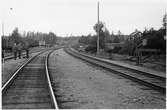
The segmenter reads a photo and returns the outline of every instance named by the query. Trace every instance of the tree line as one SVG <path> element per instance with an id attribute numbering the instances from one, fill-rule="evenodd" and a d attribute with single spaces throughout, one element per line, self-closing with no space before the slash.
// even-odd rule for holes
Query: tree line
<path id="1" fill-rule="evenodd" d="M 4 50 L 8 50 L 12 51 L 13 46 L 16 45 L 20 46 L 20 48 L 25 49 L 32 47 L 38 46 L 39 45 L 39 41 L 45 41 L 45 45 L 46 44 L 51 46 L 55 44 L 57 40 L 57 36 L 52 32 L 47 33 L 35 32 L 25 32 L 22 34 L 20 34 L 18 28 L 15 28 L 12 33 L 11 35 L 7 36 L 2 36 L 2 49 Z"/>
<path id="2" fill-rule="evenodd" d="M 158 49 L 162 52 L 160 53 L 166 54 L 166 15 L 167 17 L 166 13 L 163 17 L 162 23 L 162 27 L 160 29 L 156 30 L 154 28 L 148 29 L 146 29 L 142 32 L 141 32 L 136 29 L 132 34 L 128 35 L 123 35 L 119 30 L 118 33 L 114 35 L 112 31 L 112 34 L 110 34 L 108 30 L 105 26 L 103 22 L 97 23 L 93 26 L 93 28 L 97 34 L 99 30 L 100 49 L 103 49 L 104 51 L 111 52 L 119 53 L 124 54 L 130 54 L 130 55 L 134 54 L 135 48 L 140 44 L 141 44 L 144 39 L 147 40 L 147 45 L 146 45 L 141 48 L 152 49 Z M 82 35 L 79 40 L 79 45 L 83 45 L 86 47 L 85 50 L 85 51 L 90 52 L 96 52 L 97 47 L 97 35 L 90 35 L 90 34 L 86 36 Z M 117 44 L 121 43 L 121 46 L 115 46 L 115 48 L 111 49 L 112 48 L 108 49 L 106 45 L 107 44 L 109 43 L 112 44 Z"/>

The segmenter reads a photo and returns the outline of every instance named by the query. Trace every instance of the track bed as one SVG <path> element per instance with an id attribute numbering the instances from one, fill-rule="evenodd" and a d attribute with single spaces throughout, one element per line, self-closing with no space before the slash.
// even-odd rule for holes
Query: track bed
<path id="1" fill-rule="evenodd" d="M 2 99 L 2 108 L 5 109 L 11 109 L 9 108 L 15 109 L 19 108 L 20 109 L 24 108 L 37 109 L 41 109 L 39 108 L 46 109 L 44 108 L 49 109 L 53 108 L 52 102 L 49 90 L 47 79 L 45 72 L 45 58 L 47 53 L 46 52 L 38 56 L 34 59 L 21 70 L 18 75 L 12 83 L 4 93 L 3 92 Z"/>

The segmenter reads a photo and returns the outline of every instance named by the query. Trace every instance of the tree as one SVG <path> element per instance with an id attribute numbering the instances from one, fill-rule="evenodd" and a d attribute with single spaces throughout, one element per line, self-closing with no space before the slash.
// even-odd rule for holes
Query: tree
<path id="1" fill-rule="evenodd" d="M 113 43 L 119 43 L 120 41 L 119 37 L 117 36 L 116 35 L 113 41 Z"/>
<path id="2" fill-rule="evenodd" d="M 122 34 L 120 30 L 118 32 L 118 36 L 120 36 Z"/>
<path id="3" fill-rule="evenodd" d="M 154 30 L 151 30 L 151 29 L 146 33 L 147 32 L 143 33 L 143 39 L 147 39 L 147 46 L 146 44 L 145 48 L 158 49 L 163 50 L 161 51 L 166 52 L 166 42 L 164 38 L 166 31 L 165 33 L 165 29 L 159 29 L 158 31 Z"/>
<path id="4" fill-rule="evenodd" d="M 167 19 L 167 14 L 165 12 L 165 15 L 163 17 L 163 29 L 167 30 L 166 29 L 166 25 Z"/>
<path id="5" fill-rule="evenodd" d="M 11 36 L 10 39 L 12 42 L 18 44 L 22 42 L 22 39 L 19 33 L 18 28 L 15 28 L 13 31 Z"/>
<path id="6" fill-rule="evenodd" d="M 82 44 L 88 45 L 90 42 L 90 37 L 92 36 L 81 36 L 81 37 L 78 42 Z"/>
<path id="7" fill-rule="evenodd" d="M 99 24 L 97 23 L 93 26 L 95 27 L 93 27 L 97 34 L 98 32 L 101 33 L 103 32 L 102 28 L 104 28 L 104 23 L 100 21 Z"/>
<path id="8" fill-rule="evenodd" d="M 5 50 L 7 50 L 12 47 L 9 47 L 8 42 L 9 37 L 7 36 L 2 36 L 2 43 L 1 41 L 2 45 L 2 49 Z"/>
<path id="9" fill-rule="evenodd" d="M 51 45 L 57 44 L 56 43 L 57 39 L 56 36 L 53 32 L 49 32 L 48 36 L 49 38 L 49 42 L 47 42 Z"/>
<path id="10" fill-rule="evenodd" d="M 100 48 L 104 49 L 105 47 L 105 42 L 108 36 L 109 38 L 110 36 L 110 34 L 108 30 L 105 26 L 103 22 L 99 22 L 99 24 L 97 23 L 93 26 L 95 27 L 93 27 L 97 34 L 99 31 L 99 37 L 100 43 L 99 41 Z"/>

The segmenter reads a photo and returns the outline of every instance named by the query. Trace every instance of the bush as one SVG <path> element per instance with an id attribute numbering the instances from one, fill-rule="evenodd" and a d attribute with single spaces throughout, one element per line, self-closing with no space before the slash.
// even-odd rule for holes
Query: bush
<path id="1" fill-rule="evenodd" d="M 80 45 L 78 44 L 74 45 L 71 47 L 75 49 L 78 50 Z"/>
<path id="2" fill-rule="evenodd" d="M 106 49 L 104 50 L 108 53 L 112 53 L 112 49 Z"/>
<path id="3" fill-rule="evenodd" d="M 97 50 L 96 46 L 90 45 L 84 49 L 86 50 L 84 51 L 88 52 L 95 53 Z"/>
<path id="4" fill-rule="evenodd" d="M 111 51 L 114 53 L 119 53 L 119 52 L 121 49 L 121 47 L 116 47 Z"/>

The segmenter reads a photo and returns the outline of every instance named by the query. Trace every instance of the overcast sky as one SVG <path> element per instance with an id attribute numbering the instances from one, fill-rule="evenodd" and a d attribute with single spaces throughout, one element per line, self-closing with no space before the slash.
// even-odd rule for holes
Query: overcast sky
<path id="1" fill-rule="evenodd" d="M 2 8 L 0 17 L 1 19 L 1 26 L 4 22 L 4 26 L 5 36 L 12 32 L 15 27 L 19 28 L 20 32 L 27 31 L 34 31 L 47 32 L 51 31 L 59 36 L 74 35 L 82 35 L 82 34 L 86 35 L 90 33 L 95 34 L 93 29 L 93 25 L 97 22 L 97 0 L 1 0 L 2 2 L 0 7 Z M 146 26 L 148 28 L 153 27 L 158 30 L 162 25 L 162 18 L 165 13 L 166 4 L 166 0 L 99 0 L 100 4 L 100 20 L 104 22 L 110 33 L 114 31 L 115 34 L 119 30 L 124 34 L 129 34 L 136 29 L 143 31 Z M 2 25 L 1 28 L 2 31 Z"/>

